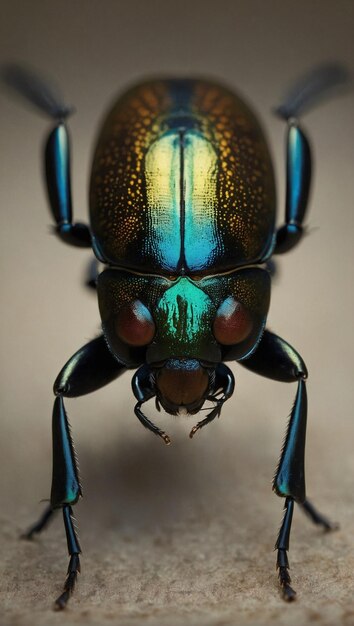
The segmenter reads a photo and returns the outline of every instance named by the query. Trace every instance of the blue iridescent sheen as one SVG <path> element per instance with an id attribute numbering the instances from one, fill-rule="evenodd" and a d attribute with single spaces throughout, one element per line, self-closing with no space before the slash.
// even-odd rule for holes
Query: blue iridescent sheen
<path id="1" fill-rule="evenodd" d="M 183 201 L 184 213 L 183 242 L 184 262 L 189 271 L 202 271 L 207 267 L 212 265 L 218 254 L 222 254 L 224 248 L 222 239 L 218 233 L 217 213 L 216 209 L 217 203 L 217 155 L 211 143 L 198 132 L 189 132 L 184 135 L 183 142 L 183 184 L 184 194 Z"/>
<path id="2" fill-rule="evenodd" d="M 90 189 L 90 205 L 91 227 L 95 250 L 103 262 L 113 266 L 162 275 L 203 275 L 218 273 L 261 261 L 269 252 L 275 225 L 275 189 L 272 162 L 263 132 L 251 110 L 237 95 L 220 85 L 197 79 L 158 79 L 137 85 L 115 102 L 104 123 L 94 155 Z"/>
<path id="3" fill-rule="evenodd" d="M 306 495 L 305 484 L 304 456 L 305 448 L 307 413 L 307 402 L 306 385 L 304 381 L 300 379 L 294 405 L 292 410 L 288 429 L 284 446 L 273 487 L 277 494 L 281 496 L 289 496 L 301 502 L 305 500 Z"/>
<path id="4" fill-rule="evenodd" d="M 53 420 L 52 424 L 53 432 L 53 472 L 51 498 L 51 504 L 53 508 L 61 506 L 64 504 L 75 504 L 78 500 L 81 494 L 81 490 L 79 482 L 73 445 L 71 438 L 69 425 L 64 405 L 63 399 L 60 395 L 55 401 L 53 411 Z"/>
<path id="5" fill-rule="evenodd" d="M 48 140 L 46 151 L 46 161 L 47 177 L 50 182 L 49 189 L 52 210 L 58 224 L 63 223 L 71 223 L 72 217 L 71 194 L 69 172 L 70 163 L 69 156 L 69 141 L 67 129 L 64 124 L 60 124 L 54 128 Z"/>
<path id="6" fill-rule="evenodd" d="M 288 176 L 286 207 L 286 216 L 287 222 L 294 222 L 297 224 L 301 224 L 303 220 L 308 199 L 311 170 L 311 163 L 309 145 L 305 136 L 297 124 L 291 124 L 289 128 L 288 141 L 288 160 L 287 164 Z"/>

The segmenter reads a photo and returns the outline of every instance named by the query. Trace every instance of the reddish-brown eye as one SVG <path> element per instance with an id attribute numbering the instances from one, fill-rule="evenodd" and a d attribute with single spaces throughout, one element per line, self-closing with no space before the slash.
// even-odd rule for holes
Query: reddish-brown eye
<path id="1" fill-rule="evenodd" d="M 129 345 L 138 347 L 149 344 L 152 340 L 155 334 L 155 325 L 150 312 L 146 306 L 139 300 L 136 300 L 120 310 L 115 320 L 115 329 L 118 336 L 121 340 Z"/>
<path id="2" fill-rule="evenodd" d="M 218 342 L 224 345 L 231 345 L 239 343 L 245 340 L 250 334 L 252 330 L 253 324 L 250 313 L 247 310 L 243 305 L 232 297 L 228 297 L 219 307 L 214 321 L 213 328 L 214 335 Z"/>

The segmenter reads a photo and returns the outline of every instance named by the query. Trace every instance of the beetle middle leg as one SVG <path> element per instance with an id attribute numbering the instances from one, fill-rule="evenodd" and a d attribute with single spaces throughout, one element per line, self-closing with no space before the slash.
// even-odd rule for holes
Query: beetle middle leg
<path id="1" fill-rule="evenodd" d="M 22 539 L 32 540 L 36 534 L 40 533 L 46 528 L 48 524 L 52 519 L 55 512 L 50 503 L 44 511 L 38 520 L 29 528 L 25 532 L 20 535 Z"/>
<path id="2" fill-rule="evenodd" d="M 298 382 L 298 387 L 296 397 L 291 413 L 284 444 L 277 470 L 273 482 L 273 489 L 278 496 L 285 497 L 285 513 L 275 546 L 277 553 L 277 568 L 284 599 L 288 601 L 295 599 L 296 593 L 290 585 L 291 580 L 288 572 L 289 566 L 287 554 L 289 548 L 290 532 L 294 505 L 294 501 L 304 508 L 316 523 L 322 523 L 327 529 L 334 527 L 318 513 L 306 499 L 304 462 L 307 415 L 307 398 L 305 381 L 307 377 L 307 369 L 300 355 L 284 340 L 269 331 L 265 331 L 256 351 L 242 363 L 248 369 L 266 377 L 283 382 Z"/>
<path id="3" fill-rule="evenodd" d="M 79 557 L 81 550 L 73 522 L 71 505 L 75 505 L 82 494 L 79 478 L 78 467 L 68 420 L 64 405 L 64 397 L 77 397 L 94 391 L 112 381 L 125 371 L 126 367 L 115 359 L 109 351 L 103 336 L 101 335 L 84 346 L 71 357 L 59 374 L 54 384 L 54 392 L 57 397 L 54 402 L 52 426 L 53 442 L 53 468 L 50 507 L 46 509 L 39 521 L 31 527 L 25 536 L 31 538 L 45 527 L 56 510 L 62 509 L 70 559 L 63 592 L 56 601 L 55 608 L 64 609 L 74 589 L 80 567 Z"/>
<path id="4" fill-rule="evenodd" d="M 330 520 L 316 509 L 316 507 L 306 498 L 303 503 L 299 503 L 300 507 L 313 523 L 317 525 L 322 527 L 326 531 L 330 531 L 339 529 L 339 524 Z"/>
<path id="5" fill-rule="evenodd" d="M 97 289 L 97 281 L 99 274 L 99 264 L 96 258 L 92 257 L 87 264 L 86 268 L 85 273 L 84 283 L 86 287 L 94 291 L 98 290 Z"/>

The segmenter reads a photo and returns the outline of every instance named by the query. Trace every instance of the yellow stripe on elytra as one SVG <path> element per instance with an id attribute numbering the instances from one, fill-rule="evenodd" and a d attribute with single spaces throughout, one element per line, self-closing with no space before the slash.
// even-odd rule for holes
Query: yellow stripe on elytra
<path id="1" fill-rule="evenodd" d="M 149 211 L 149 218 L 151 229 L 146 246 L 152 246 L 154 254 L 158 256 L 163 267 L 176 267 L 181 256 L 181 192 L 180 188 L 181 156 L 180 138 L 178 133 L 174 132 L 163 136 L 153 143 L 146 154 L 145 164 L 146 189 Z"/>

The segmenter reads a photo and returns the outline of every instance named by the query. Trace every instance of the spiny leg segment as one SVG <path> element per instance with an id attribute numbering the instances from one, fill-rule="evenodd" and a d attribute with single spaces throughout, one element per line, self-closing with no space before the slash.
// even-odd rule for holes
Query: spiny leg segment
<path id="1" fill-rule="evenodd" d="M 54 604 L 56 609 L 64 609 L 74 589 L 80 569 L 80 557 L 81 550 L 73 520 L 72 507 L 78 500 L 81 494 L 77 462 L 67 416 L 64 405 L 64 397 L 78 397 L 96 390 L 112 381 L 126 371 L 126 367 L 115 359 L 109 351 L 103 335 L 101 335 L 84 346 L 71 357 L 59 374 L 54 385 L 54 391 L 57 396 L 54 403 L 52 424 L 53 442 L 53 468 L 50 506 L 46 508 L 40 519 L 24 535 L 26 539 L 31 539 L 45 528 L 56 511 L 62 509 L 70 559 L 63 591 Z"/>
<path id="2" fill-rule="evenodd" d="M 277 495 L 285 498 L 285 513 L 275 546 L 277 553 L 277 567 L 283 598 L 287 601 L 295 600 L 296 594 L 290 585 L 289 564 L 287 553 L 289 549 L 290 533 L 294 506 L 294 502 L 298 503 L 310 516 L 314 522 L 323 524 L 324 518 L 320 516 L 306 498 L 304 461 L 307 417 L 307 403 L 306 384 L 307 372 L 306 367 L 300 355 L 286 342 L 276 335 L 266 330 L 256 350 L 248 359 L 243 361 L 242 365 L 254 372 L 271 379 L 283 382 L 297 382 L 298 387 L 287 430 L 284 446 L 273 483 L 273 489 Z M 327 527 L 334 528 L 332 524 L 326 521 Z"/>

